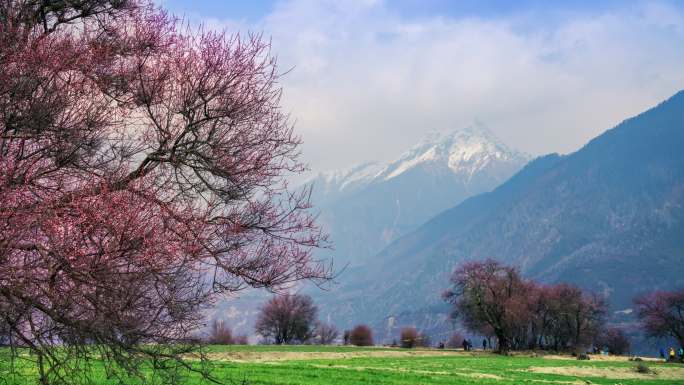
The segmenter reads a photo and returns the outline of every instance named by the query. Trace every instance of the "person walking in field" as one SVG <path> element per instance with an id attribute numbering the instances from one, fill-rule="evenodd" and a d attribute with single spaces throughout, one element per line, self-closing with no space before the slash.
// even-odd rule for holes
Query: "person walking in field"
<path id="1" fill-rule="evenodd" d="M 675 356 L 675 351 L 673 347 L 670 347 L 669 352 L 669 361 L 675 361 L 676 355 Z"/>
<path id="2" fill-rule="evenodd" d="M 665 359 L 666 359 L 665 352 L 665 350 L 661 347 L 659 352 L 660 354 L 660 358 Z"/>
<path id="3" fill-rule="evenodd" d="M 487 348 L 487 340 L 485 339 L 484 338 L 482 342 L 483 350 L 486 350 Z"/>
<path id="4" fill-rule="evenodd" d="M 466 351 L 468 350 L 468 343 L 467 339 L 463 339 L 462 346 L 463 346 L 463 350 Z"/>
<path id="5" fill-rule="evenodd" d="M 684 361 L 684 348 L 680 347 L 677 352 L 677 355 L 680 361 Z"/>

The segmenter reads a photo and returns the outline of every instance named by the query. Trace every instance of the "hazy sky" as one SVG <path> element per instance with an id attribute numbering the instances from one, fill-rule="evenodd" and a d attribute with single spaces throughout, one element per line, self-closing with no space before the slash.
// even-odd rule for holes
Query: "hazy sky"
<path id="1" fill-rule="evenodd" d="M 386 160 L 396 157 L 429 130 L 459 129 L 478 119 L 511 147 L 536 155 L 552 152 L 568 153 L 577 149 L 593 137 L 625 119 L 648 108 L 684 88 L 684 1 L 581 1 L 569 2 L 533 1 L 359 0 L 228 1 L 158 0 L 173 13 L 210 28 L 262 32 L 271 39 L 282 70 L 293 68 L 283 79 L 285 111 L 290 112 L 303 139 L 303 157 L 315 171 L 341 167 L 368 160 Z"/>

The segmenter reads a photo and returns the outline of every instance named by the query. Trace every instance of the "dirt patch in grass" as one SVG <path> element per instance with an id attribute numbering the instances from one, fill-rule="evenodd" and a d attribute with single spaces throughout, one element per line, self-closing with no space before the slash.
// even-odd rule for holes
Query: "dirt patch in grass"
<path id="1" fill-rule="evenodd" d="M 577 360 L 577 357 L 570 354 L 549 353 L 542 351 L 519 351 L 510 353 L 510 355 L 516 357 L 539 358 L 555 360 Z M 631 361 L 632 357 L 628 356 L 614 355 L 588 354 L 587 355 L 591 361 L 623 362 Z M 640 361 L 651 362 L 664 362 L 664 359 L 649 357 L 643 357 L 639 356 Z"/>
<path id="2" fill-rule="evenodd" d="M 534 373 L 553 374 L 580 377 L 599 377 L 611 379 L 649 379 L 684 380 L 684 368 L 680 367 L 668 367 L 660 366 L 653 368 L 654 374 L 637 373 L 632 367 L 601 367 L 581 366 L 571 367 L 531 367 L 527 370 Z"/>
<path id="3" fill-rule="evenodd" d="M 625 362 L 630 360 L 630 357 L 626 356 L 622 356 L 593 354 L 589 354 L 590 361 L 598 361 L 621 362 Z M 570 360 L 576 360 L 576 357 L 570 355 L 554 354 L 548 354 L 546 355 L 538 355 L 538 357 L 547 359 Z M 653 362 L 663 362 L 663 359 L 644 357 L 640 357 L 642 361 Z"/>
<path id="4" fill-rule="evenodd" d="M 525 381 L 531 382 L 547 384 L 559 384 L 580 385 L 586 385 L 587 383 L 588 382 L 582 380 L 566 381 L 553 380 L 533 379 L 528 379 Z"/>
<path id="5" fill-rule="evenodd" d="M 451 371 L 437 371 L 391 367 L 369 367 L 359 366 L 337 365 L 312 365 L 313 367 L 322 368 L 339 368 L 362 371 L 369 370 L 376 370 L 397 372 L 410 373 L 433 375 L 452 375 L 476 378 L 501 380 L 503 378 L 497 375 L 485 373 L 473 372 Z"/>
<path id="6" fill-rule="evenodd" d="M 246 351 L 224 352 L 208 353 L 207 356 L 210 360 L 242 362 L 259 362 L 280 361 L 303 360 L 328 359 L 343 359 L 361 357 L 397 357 L 444 356 L 464 355 L 468 356 L 471 354 L 462 352 L 431 350 L 380 350 L 376 351 L 342 352 L 252 352 Z"/>
<path id="7" fill-rule="evenodd" d="M 478 372 L 474 369 L 460 368 L 458 370 L 450 371 L 437 371 L 414 369 L 383 367 L 373 367 L 357 366 L 341 365 L 312 365 L 311 366 L 324 369 L 327 368 L 335 368 L 361 371 L 372 370 L 388 371 L 395 372 L 410 373 L 432 375 L 454 376 L 480 379 L 504 380 L 505 377 L 489 373 Z M 546 384 L 581 385 L 586 385 L 585 381 L 578 380 L 568 381 L 551 380 L 529 379 L 525 381 Z"/>

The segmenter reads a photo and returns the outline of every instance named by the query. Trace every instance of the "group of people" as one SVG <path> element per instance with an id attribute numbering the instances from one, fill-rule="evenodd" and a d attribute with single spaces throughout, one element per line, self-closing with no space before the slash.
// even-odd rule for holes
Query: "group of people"
<path id="1" fill-rule="evenodd" d="M 473 345 L 470 339 L 463 339 L 462 345 L 464 351 L 469 351 L 473 349 Z M 487 350 L 487 347 L 488 343 L 487 339 L 483 339 L 482 344 L 482 346 L 483 350 Z"/>
<path id="2" fill-rule="evenodd" d="M 668 361 L 684 361 L 684 348 L 680 347 L 677 351 L 672 347 L 670 347 L 667 351 L 663 348 L 660 349 L 660 357 L 667 360 Z"/>

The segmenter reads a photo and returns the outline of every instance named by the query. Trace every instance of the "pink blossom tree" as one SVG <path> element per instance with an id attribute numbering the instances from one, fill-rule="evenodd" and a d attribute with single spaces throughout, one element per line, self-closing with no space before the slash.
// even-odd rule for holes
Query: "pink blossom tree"
<path id="1" fill-rule="evenodd" d="M 12 346 L 27 346 L 34 354 L 41 383 L 68 383 L 96 351 L 103 358 L 109 375 L 146 377 L 145 370 L 179 368 L 204 371 L 180 359 L 182 354 L 196 349 L 190 336 L 201 324 L 201 310 L 223 294 L 231 294 L 247 287 L 263 287 L 275 290 L 302 279 L 324 280 L 331 276 L 328 267 L 312 258 L 312 250 L 328 243 L 309 212 L 308 191 L 291 192 L 284 178 L 306 168 L 297 158 L 300 141 L 280 106 L 279 72 L 267 42 L 257 35 L 239 36 L 188 28 L 150 4 L 124 0 L 36 1 L 9 0 L 0 4 L 0 148 L 0 324 Z M 176 381 L 179 374 L 171 372 L 166 379 Z"/>
<path id="2" fill-rule="evenodd" d="M 460 320 L 469 331 L 488 337 L 492 335 L 496 337 L 499 351 L 541 348 L 545 347 L 557 350 L 575 350 L 580 351 L 592 344 L 604 327 L 607 304 L 601 297 L 588 293 L 573 285 L 567 284 L 543 285 L 522 277 L 517 269 L 494 260 L 490 259 L 483 261 L 474 261 L 464 262 L 456 268 L 451 278 L 452 288 L 442 295 L 453 307 L 452 316 Z"/>
<path id="3" fill-rule="evenodd" d="M 636 308 L 636 313 L 641 323 L 642 328 L 650 337 L 668 337 L 673 338 L 682 346 L 684 346 L 684 289 L 669 291 L 657 291 L 637 297 L 634 301 Z"/>

